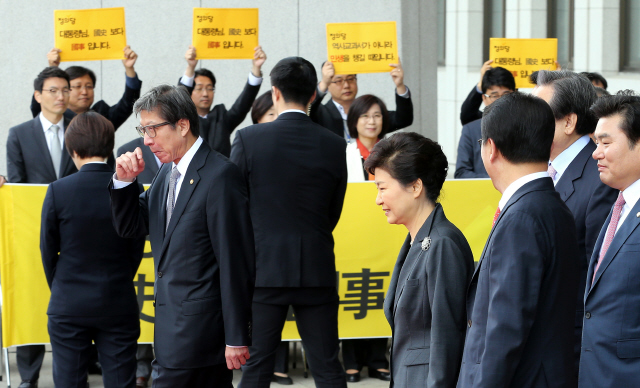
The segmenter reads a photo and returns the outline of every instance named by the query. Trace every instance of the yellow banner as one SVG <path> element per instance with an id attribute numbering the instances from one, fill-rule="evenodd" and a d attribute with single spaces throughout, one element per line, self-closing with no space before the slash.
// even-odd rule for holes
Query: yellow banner
<path id="1" fill-rule="evenodd" d="M 349 183 L 340 221 L 334 231 L 337 275 L 339 282 L 339 334 L 341 338 L 389 337 L 391 333 L 382 309 L 384 299 L 398 254 L 408 232 L 403 226 L 387 224 L 386 218 L 380 208 L 375 205 L 376 188 L 373 183 Z M 47 185 L 20 185 L 6 184 L 0 190 L 0 283 L 2 287 L 2 334 L 4 347 L 27 344 L 49 343 L 46 312 L 50 295 L 41 260 L 39 245 L 41 207 L 47 190 Z M 481 254 L 500 195 L 488 180 L 456 180 L 445 182 L 441 202 L 449 220 L 462 230 L 471 245 L 476 261 Z M 140 342 L 153 342 L 153 323 L 154 319 L 153 296 L 154 269 L 150 246 L 147 241 L 144 257 L 134 282 L 141 311 L 141 331 Z M 292 315 L 285 324 L 283 339 L 300 339 Z"/>
<path id="2" fill-rule="evenodd" d="M 351 74 L 385 72 L 391 71 L 389 64 L 398 63 L 398 52 L 396 26 L 396 22 L 366 22 L 362 23 L 326 23 L 326 36 L 328 55 L 328 60 L 334 64 L 335 74 Z"/>
<path id="3" fill-rule="evenodd" d="M 193 31 L 193 40 L 192 44 L 196 47 L 197 59 L 253 59 L 254 49 L 258 45 L 259 19 L 258 8 L 194 8 Z"/>
<path id="4" fill-rule="evenodd" d="M 529 76 L 534 72 L 540 70 L 556 70 L 557 50 L 557 39 L 553 38 L 545 39 L 518 39 L 490 38 L 490 59 L 494 61 L 492 67 L 502 67 L 512 72 L 514 76 L 516 84 L 516 88 L 531 88 L 535 86 L 529 82 Z"/>
<path id="5" fill-rule="evenodd" d="M 126 45 L 126 35 L 124 7 L 117 8 L 88 9 L 80 10 L 54 10 L 54 18 L 55 46 L 61 50 L 60 55 L 61 61 L 77 61 L 123 59 L 123 50 Z"/>

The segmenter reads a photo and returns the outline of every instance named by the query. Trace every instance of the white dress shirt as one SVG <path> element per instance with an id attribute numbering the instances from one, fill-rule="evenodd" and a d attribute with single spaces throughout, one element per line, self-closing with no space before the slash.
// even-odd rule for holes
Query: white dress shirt
<path id="1" fill-rule="evenodd" d="M 42 125 L 45 136 L 47 143 L 48 149 L 51 150 L 52 143 L 54 134 L 50 127 L 54 124 L 44 117 L 42 111 L 38 116 Z M 61 150 L 64 150 L 64 117 L 62 117 L 60 121 L 56 125 L 60 126 L 57 134 L 61 145 Z"/>
<path id="2" fill-rule="evenodd" d="M 505 190 L 499 202 L 499 207 L 500 211 L 501 211 L 516 191 L 526 184 L 534 180 L 542 178 L 548 178 L 549 176 L 547 172 L 538 172 L 529 174 L 519 178 L 510 184 Z"/>
<path id="3" fill-rule="evenodd" d="M 617 232 L 640 198 L 640 180 L 637 180 L 626 189 L 622 193 L 625 203 L 623 207 L 619 221 L 617 225 L 616 231 Z"/>
<path id="4" fill-rule="evenodd" d="M 588 135 L 584 135 L 578 139 L 566 149 L 556 157 L 553 161 L 548 163 L 555 169 L 556 173 L 555 177 L 551 179 L 553 179 L 555 186 L 563 174 L 571 163 L 575 158 L 584 148 L 591 140 Z"/>
<path id="5" fill-rule="evenodd" d="M 301 113 L 305 115 L 307 114 L 303 111 L 298 109 L 288 109 L 278 114 L 280 115 L 285 113 L 289 113 L 294 112 Z"/>

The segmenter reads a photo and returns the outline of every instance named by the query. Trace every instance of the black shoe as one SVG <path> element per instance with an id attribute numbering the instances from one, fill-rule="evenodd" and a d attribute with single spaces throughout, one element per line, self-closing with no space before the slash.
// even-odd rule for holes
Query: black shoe
<path id="1" fill-rule="evenodd" d="M 346 381 L 349 382 L 354 382 L 352 383 L 359 382 L 361 379 L 360 372 L 355 372 L 357 373 L 346 373 Z"/>
<path id="2" fill-rule="evenodd" d="M 38 384 L 37 380 L 32 381 L 28 380 L 23 380 L 19 386 L 17 387 L 20 388 L 37 388 Z"/>
<path id="3" fill-rule="evenodd" d="M 293 381 L 289 376 L 285 377 L 279 376 L 274 374 L 272 377 L 272 382 L 275 382 L 281 385 L 293 385 Z"/>
<path id="4" fill-rule="evenodd" d="M 102 371 L 101 364 L 98 362 L 94 362 L 96 363 L 90 363 L 87 368 L 88 374 L 98 375 L 102 375 Z"/>
<path id="5" fill-rule="evenodd" d="M 384 372 L 373 369 L 369 369 L 368 373 L 370 378 L 377 378 L 383 381 L 390 381 L 391 377 L 390 372 Z"/>

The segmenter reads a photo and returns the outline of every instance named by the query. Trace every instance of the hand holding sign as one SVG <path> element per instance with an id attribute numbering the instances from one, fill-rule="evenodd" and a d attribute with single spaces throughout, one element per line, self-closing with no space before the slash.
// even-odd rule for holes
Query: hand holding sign
<path id="1" fill-rule="evenodd" d="M 399 57 L 398 59 L 398 63 L 388 65 L 394 68 L 390 73 L 393 81 L 396 86 L 396 90 L 399 95 L 402 95 L 406 93 L 406 87 L 403 82 L 404 78 L 404 73 Z"/>
<path id="2" fill-rule="evenodd" d="M 60 54 L 61 50 L 57 48 L 53 48 L 47 53 L 47 57 L 48 61 L 50 67 L 58 67 L 60 63 Z"/>
<path id="3" fill-rule="evenodd" d="M 252 63 L 252 73 L 254 76 L 259 78 L 262 77 L 261 68 L 262 66 L 265 62 L 267 58 L 266 53 L 263 51 L 261 46 L 258 46 L 254 48 L 254 55 Z"/>
<path id="4" fill-rule="evenodd" d="M 129 45 L 128 45 L 123 49 L 124 53 L 124 58 L 122 61 L 126 71 L 126 75 L 131 78 L 135 77 L 135 73 L 134 66 L 138 57 L 136 53 L 131 49 Z"/>

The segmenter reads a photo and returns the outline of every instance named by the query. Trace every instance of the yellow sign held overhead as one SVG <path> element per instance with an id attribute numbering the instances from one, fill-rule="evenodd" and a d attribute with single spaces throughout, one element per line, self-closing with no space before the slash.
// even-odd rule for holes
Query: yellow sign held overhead
<path id="1" fill-rule="evenodd" d="M 556 70 L 557 52 L 557 39 L 553 38 L 545 39 L 520 39 L 490 38 L 490 59 L 494 61 L 492 67 L 502 67 L 512 72 L 515 78 L 516 88 L 531 88 L 535 86 L 530 82 L 529 78 L 532 73 L 539 70 Z"/>
<path id="2" fill-rule="evenodd" d="M 126 33 L 124 7 L 114 8 L 74 10 L 54 10 L 54 18 L 55 46 L 61 50 L 60 55 L 60 61 L 78 61 L 124 59 L 123 49 L 126 45 Z"/>
<path id="3" fill-rule="evenodd" d="M 396 22 L 365 22 L 363 23 L 326 23 L 326 29 L 328 60 L 333 63 L 336 74 L 350 74 L 388 72 L 393 69 L 388 65 L 399 62 L 398 55 Z"/>
<path id="4" fill-rule="evenodd" d="M 259 21 L 258 8 L 194 8 L 193 33 L 192 43 L 196 49 L 197 59 L 253 59 L 255 47 L 259 45 L 258 35 L 259 29 Z"/>

